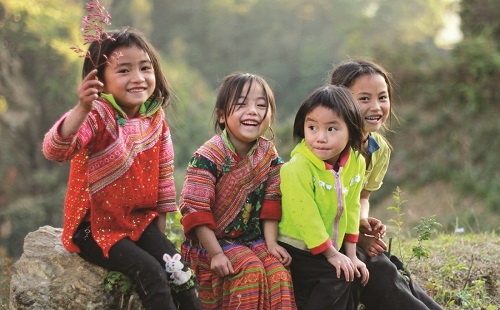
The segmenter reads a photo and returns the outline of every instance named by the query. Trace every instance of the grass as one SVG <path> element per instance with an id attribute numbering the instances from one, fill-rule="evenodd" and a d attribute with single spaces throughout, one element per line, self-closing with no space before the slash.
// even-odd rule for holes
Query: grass
<path id="1" fill-rule="evenodd" d="M 425 245 L 429 252 L 428 258 L 410 261 L 408 266 L 416 282 L 428 291 L 435 301 L 442 305 L 444 309 L 484 309 L 489 310 L 500 309 L 499 281 L 500 271 L 498 263 L 500 259 L 500 237 L 494 234 L 439 234 L 434 239 L 427 241 Z M 416 239 L 402 240 L 403 258 L 412 256 L 411 248 L 416 243 Z"/>

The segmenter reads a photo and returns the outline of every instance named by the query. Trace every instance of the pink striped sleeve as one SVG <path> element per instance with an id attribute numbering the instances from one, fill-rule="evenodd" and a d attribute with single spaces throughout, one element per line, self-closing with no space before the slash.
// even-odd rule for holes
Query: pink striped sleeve
<path id="1" fill-rule="evenodd" d="M 170 131 L 165 121 L 163 121 L 164 123 L 162 131 L 161 140 L 160 160 L 159 183 L 159 193 L 157 211 L 161 213 L 172 212 L 178 211 L 176 204 L 176 192 L 174 180 L 174 151 Z"/>

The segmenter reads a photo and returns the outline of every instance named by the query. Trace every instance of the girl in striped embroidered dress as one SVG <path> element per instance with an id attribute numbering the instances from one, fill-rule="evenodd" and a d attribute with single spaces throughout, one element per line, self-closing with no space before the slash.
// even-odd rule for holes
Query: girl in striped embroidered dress
<path id="1" fill-rule="evenodd" d="M 188 167 L 180 200 L 180 208 L 183 215 L 182 221 L 186 238 L 181 251 L 197 276 L 203 309 L 296 309 L 290 275 L 286 268 L 291 262 L 290 256 L 277 242 L 277 226 L 281 216 L 281 195 L 279 187 L 279 172 L 282 162 L 272 142 L 262 136 L 269 130 L 276 111 L 273 93 L 265 80 L 260 76 L 244 73 L 234 73 L 225 77 L 219 89 L 214 112 L 216 134 L 196 151 Z"/>
<path id="2" fill-rule="evenodd" d="M 164 254 L 176 255 L 175 246 L 165 237 L 166 212 L 177 212 L 173 176 L 173 150 L 170 132 L 165 120 L 162 106 L 168 105 L 171 92 L 168 82 L 162 72 L 156 52 L 142 34 L 129 28 L 104 33 L 102 42 L 95 41 L 91 44 L 83 66 L 83 80 L 78 90 L 79 102 L 75 107 L 60 118 L 45 136 L 42 149 L 48 159 L 61 162 L 71 161 L 70 172 L 64 212 L 63 244 L 67 250 L 77 253 L 87 261 L 126 274 L 135 282 L 140 299 L 145 309 L 176 309 L 180 303 L 180 309 L 200 309 L 201 305 L 197 297 L 194 278 L 190 278 L 182 283 L 173 283 L 165 269 Z"/>

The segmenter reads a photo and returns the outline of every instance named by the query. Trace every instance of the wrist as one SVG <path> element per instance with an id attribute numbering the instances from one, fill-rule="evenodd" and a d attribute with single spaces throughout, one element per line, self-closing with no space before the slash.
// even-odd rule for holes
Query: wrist
<path id="1" fill-rule="evenodd" d="M 209 257 L 212 259 L 217 256 L 225 253 L 221 250 L 222 251 L 215 252 L 217 253 L 209 254 Z"/>

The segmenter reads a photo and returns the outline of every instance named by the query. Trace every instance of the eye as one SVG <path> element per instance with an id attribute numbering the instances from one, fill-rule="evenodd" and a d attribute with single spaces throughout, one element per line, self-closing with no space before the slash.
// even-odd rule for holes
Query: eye
<path id="1" fill-rule="evenodd" d="M 130 71 L 128 69 L 124 68 L 119 70 L 118 69 L 118 73 L 127 73 Z"/>
<path id="2" fill-rule="evenodd" d="M 146 66 L 141 67 L 141 70 L 144 71 L 148 71 L 153 69 L 152 66 L 148 65 Z"/>
<path id="3" fill-rule="evenodd" d="M 358 100 L 358 102 L 363 103 L 369 102 L 370 98 L 369 100 L 369 97 L 365 96 L 361 97 L 359 97 Z"/>
<path id="4" fill-rule="evenodd" d="M 235 107 L 236 111 L 237 110 L 245 106 L 246 104 L 246 102 L 244 101 L 238 101 L 234 103 Z"/>
<path id="5" fill-rule="evenodd" d="M 383 95 L 379 97 L 380 102 L 381 101 L 385 101 L 389 100 L 388 96 L 387 95 Z"/>
<path id="6" fill-rule="evenodd" d="M 329 127 L 328 130 L 329 132 L 333 132 L 338 130 L 334 127 Z"/>
<path id="7" fill-rule="evenodd" d="M 257 104 L 256 104 L 258 108 L 267 108 L 268 104 L 269 103 L 265 100 L 263 99 L 261 99 L 257 101 Z"/>
<path id="8" fill-rule="evenodd" d="M 315 131 L 316 130 L 316 126 L 312 125 L 307 126 L 308 129 L 312 131 Z"/>

